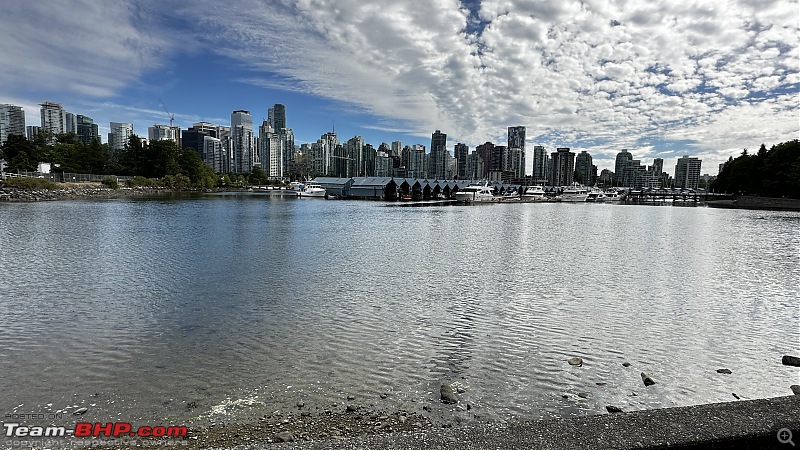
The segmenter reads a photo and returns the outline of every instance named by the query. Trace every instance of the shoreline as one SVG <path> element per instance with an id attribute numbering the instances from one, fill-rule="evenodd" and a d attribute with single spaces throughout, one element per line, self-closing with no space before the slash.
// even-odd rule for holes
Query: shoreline
<path id="1" fill-rule="evenodd" d="M 717 208 L 737 209 L 758 210 L 789 211 L 800 211 L 800 199 L 766 197 L 748 196 L 743 196 L 730 200 L 720 200 L 706 201 L 705 204 L 710 207 Z"/>

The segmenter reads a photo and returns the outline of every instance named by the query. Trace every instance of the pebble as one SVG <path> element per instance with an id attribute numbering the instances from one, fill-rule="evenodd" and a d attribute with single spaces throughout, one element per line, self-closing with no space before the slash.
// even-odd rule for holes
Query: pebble
<path id="1" fill-rule="evenodd" d="M 726 368 L 721 368 L 723 369 L 717 369 L 716 372 L 722 374 L 732 374 L 731 370 L 730 370 Z"/>
<path id="2" fill-rule="evenodd" d="M 800 357 L 792 356 L 788 355 L 784 355 L 782 358 L 782 364 L 784 365 L 791 366 L 800 367 Z"/>
<path id="3" fill-rule="evenodd" d="M 655 381 L 649 376 L 643 372 L 641 373 L 641 377 L 645 386 L 650 386 L 655 384 Z"/>
<path id="4" fill-rule="evenodd" d="M 621 364 L 625 367 L 627 367 L 631 366 L 631 363 L 627 362 L 625 362 Z"/>
<path id="5" fill-rule="evenodd" d="M 352 401 L 355 400 L 355 396 L 351 395 L 348 395 L 347 398 L 348 401 Z"/>
<path id="6" fill-rule="evenodd" d="M 275 440 L 278 442 L 291 442 L 295 439 L 292 433 L 287 431 L 282 431 L 284 432 L 277 433 L 275 436 Z"/>
<path id="7" fill-rule="evenodd" d="M 73 412 L 73 415 L 81 415 L 87 412 L 88 410 L 88 408 L 86 407 L 82 407 L 77 409 Z"/>
<path id="8" fill-rule="evenodd" d="M 794 395 L 800 395 L 800 385 L 791 385 L 790 388 L 792 391 Z"/>
<path id="9" fill-rule="evenodd" d="M 583 361 L 581 358 L 577 357 L 572 357 L 567 360 L 568 364 L 574 366 L 582 366 L 583 362 Z"/>
<path id="10" fill-rule="evenodd" d="M 606 410 L 610 413 L 620 413 L 624 411 L 620 408 L 616 406 L 611 405 L 607 405 L 606 408 Z"/>
<path id="11" fill-rule="evenodd" d="M 589 394 L 584 392 L 583 392 L 576 394 L 579 396 L 577 397 L 583 398 L 585 399 L 589 397 Z"/>
<path id="12" fill-rule="evenodd" d="M 441 402 L 447 404 L 455 404 L 458 402 L 458 398 L 456 394 L 455 394 L 450 386 L 446 384 L 442 384 L 440 390 L 440 394 Z"/>

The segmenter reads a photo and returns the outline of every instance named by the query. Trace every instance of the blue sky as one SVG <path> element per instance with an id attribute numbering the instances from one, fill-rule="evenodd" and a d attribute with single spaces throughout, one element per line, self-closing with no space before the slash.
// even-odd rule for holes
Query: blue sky
<path id="1" fill-rule="evenodd" d="M 0 24 L 0 102 L 24 106 L 28 125 L 39 125 L 38 103 L 45 99 L 62 103 L 68 111 L 92 117 L 105 134 L 111 121 L 133 123 L 137 134 L 146 135 L 148 125 L 169 123 L 161 101 L 184 129 L 199 120 L 229 125 L 232 110 L 249 109 L 258 125 L 274 103 L 283 103 L 297 143 L 312 142 L 334 127 L 342 141 L 359 134 L 376 147 L 383 142 L 430 145 L 430 135 L 437 128 L 448 134 L 448 148 L 462 141 L 472 148 L 486 141 L 504 144 L 508 126 L 526 125 L 529 154 L 533 144 L 590 151 L 598 168 L 613 168 L 614 155 L 625 147 L 646 165 L 661 156 L 666 172 L 673 172 L 675 159 L 687 153 L 703 159 L 703 173 L 716 174 L 718 164 L 746 149 L 800 138 L 800 72 L 797 0 L 628 1 L 458 0 L 354 0 L 128 1 L 75 0 L 60 2 L 6 2 Z"/>

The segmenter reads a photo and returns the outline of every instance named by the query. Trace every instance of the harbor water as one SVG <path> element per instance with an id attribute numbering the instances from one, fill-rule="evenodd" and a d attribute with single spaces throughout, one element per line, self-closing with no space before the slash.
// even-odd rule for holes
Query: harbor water
<path id="1" fill-rule="evenodd" d="M 348 401 L 438 415 L 459 422 L 524 420 L 604 413 L 608 403 L 634 410 L 790 395 L 798 373 L 781 364 L 782 354 L 797 354 L 800 341 L 800 213 L 638 205 L 533 203 L 407 207 L 379 202 L 310 200 L 238 193 L 171 198 L 0 204 L 0 411 L 4 414 L 59 413 L 87 407 L 86 420 L 99 421 L 164 422 L 246 420 L 293 407 L 297 401 L 322 409 Z M 460 392 L 458 406 L 439 403 L 440 385 L 451 384 Z M 646 372 L 657 384 L 645 388 L 639 373 Z M 581 357 L 583 366 L 568 365 L 570 357 Z"/>

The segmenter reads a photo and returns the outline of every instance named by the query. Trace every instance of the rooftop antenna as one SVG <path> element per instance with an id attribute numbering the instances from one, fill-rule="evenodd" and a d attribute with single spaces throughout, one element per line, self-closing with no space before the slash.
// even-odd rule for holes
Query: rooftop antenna
<path id="1" fill-rule="evenodd" d="M 332 120 L 332 131 L 334 135 L 335 133 L 335 120 Z"/>
<path id="2" fill-rule="evenodd" d="M 174 114 L 171 114 L 167 109 L 162 100 L 159 99 L 159 101 L 161 105 L 164 110 L 168 115 L 170 120 L 170 127 L 174 126 L 173 125 L 174 118 Z"/>

